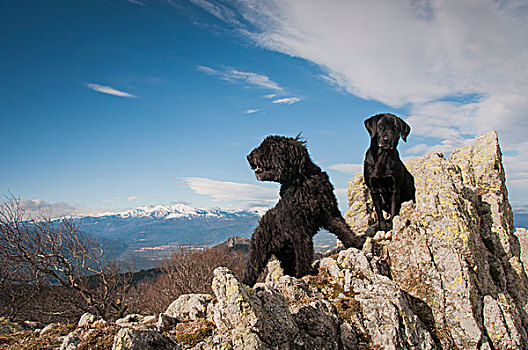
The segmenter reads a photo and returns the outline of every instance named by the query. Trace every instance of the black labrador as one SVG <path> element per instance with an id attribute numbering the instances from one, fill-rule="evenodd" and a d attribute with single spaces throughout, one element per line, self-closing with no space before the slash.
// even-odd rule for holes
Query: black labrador
<path id="1" fill-rule="evenodd" d="M 414 179 L 401 160 L 397 148 L 400 136 L 405 141 L 411 130 L 409 125 L 400 118 L 392 114 L 386 113 L 373 116 L 363 122 L 370 135 L 371 141 L 370 146 L 366 153 L 364 164 L 364 180 L 370 191 L 378 221 L 378 229 L 381 230 L 384 219 L 382 210 L 390 214 L 390 224 L 395 215 L 399 214 L 402 203 L 411 200 L 415 201 L 415 190 Z"/>

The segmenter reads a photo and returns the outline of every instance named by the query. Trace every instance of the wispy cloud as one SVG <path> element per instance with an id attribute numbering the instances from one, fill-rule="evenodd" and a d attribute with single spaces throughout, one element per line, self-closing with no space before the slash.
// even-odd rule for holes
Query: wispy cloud
<path id="1" fill-rule="evenodd" d="M 208 12 L 215 17 L 223 21 L 230 23 L 234 23 L 238 24 L 237 16 L 235 12 L 228 7 L 218 2 L 214 2 L 207 0 L 190 0 L 190 2 Z"/>
<path id="2" fill-rule="evenodd" d="M 246 109 L 246 114 L 253 114 L 259 112 L 259 109 L 248 109 L 247 111 Z"/>
<path id="3" fill-rule="evenodd" d="M 346 174 L 350 174 L 353 175 L 357 173 L 362 171 L 364 165 L 360 164 L 340 163 L 342 164 L 337 164 L 328 166 L 328 170 L 329 169 L 335 170 Z"/>
<path id="4" fill-rule="evenodd" d="M 252 72 L 248 72 L 240 71 L 232 68 L 227 71 L 225 76 L 227 79 L 243 81 L 249 84 L 273 90 L 281 91 L 284 89 L 268 77 L 268 76 Z"/>
<path id="5" fill-rule="evenodd" d="M 38 219 L 47 218 L 54 218 L 96 213 L 107 209 L 97 208 L 83 208 L 77 205 L 64 202 L 59 202 L 51 203 L 38 198 L 33 200 L 21 200 L 20 203 L 25 212 L 26 218 Z"/>
<path id="6" fill-rule="evenodd" d="M 275 203 L 278 198 L 278 190 L 274 188 L 250 184 L 240 183 L 228 181 L 223 181 L 200 177 L 188 177 L 183 179 L 186 184 L 186 186 L 198 194 L 212 197 L 213 201 L 226 203 L 224 204 L 232 206 L 235 204 L 242 207 L 256 206 L 256 202 L 260 206 L 265 206 L 270 207 Z"/>
<path id="7" fill-rule="evenodd" d="M 195 68 L 197 68 L 197 70 L 210 75 L 216 75 L 221 73 L 215 69 L 212 68 L 207 66 L 199 65 Z"/>
<path id="8" fill-rule="evenodd" d="M 142 6 L 143 6 L 147 5 L 143 2 L 138 0 L 126 0 L 127 2 L 135 4 Z"/>
<path id="9" fill-rule="evenodd" d="M 280 91 L 285 90 L 275 82 L 265 75 L 257 73 L 241 71 L 234 68 L 230 67 L 220 70 L 215 69 L 207 66 L 202 65 L 198 65 L 197 70 L 210 75 L 214 75 L 218 76 L 222 79 L 233 82 L 241 82 L 258 87 L 272 90 L 276 91 Z"/>
<path id="10" fill-rule="evenodd" d="M 135 98 L 138 97 L 129 93 L 118 90 L 111 87 L 97 84 L 89 83 L 84 84 L 90 89 L 98 92 L 115 96 L 130 98 Z"/>
<path id="11" fill-rule="evenodd" d="M 290 97 L 288 98 L 284 98 L 273 100 L 272 103 L 277 104 L 286 104 L 290 105 L 301 101 L 301 99 L 297 97 Z"/>
<path id="12" fill-rule="evenodd" d="M 140 197 L 136 196 L 130 196 L 126 199 L 130 202 L 135 201 L 140 199 Z"/>

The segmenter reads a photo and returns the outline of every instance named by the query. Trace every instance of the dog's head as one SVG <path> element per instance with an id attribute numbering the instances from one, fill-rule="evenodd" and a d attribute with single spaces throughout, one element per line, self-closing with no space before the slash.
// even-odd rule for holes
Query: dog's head
<path id="1" fill-rule="evenodd" d="M 254 171 L 258 180 L 263 181 L 272 181 L 282 183 L 290 182 L 296 178 L 307 176 L 311 170 L 315 165 L 311 160 L 305 145 L 305 141 L 300 140 L 299 136 L 295 138 L 291 138 L 280 136 L 269 136 L 264 139 L 262 143 L 250 153 L 247 157 L 249 164 Z"/>
<path id="2" fill-rule="evenodd" d="M 400 136 L 405 141 L 411 130 L 410 126 L 402 119 L 392 114 L 387 113 L 383 114 L 379 114 L 371 117 L 364 122 L 365 126 L 369 133 L 371 138 L 378 148 L 379 147 L 388 150 L 393 150 L 397 147 Z"/>

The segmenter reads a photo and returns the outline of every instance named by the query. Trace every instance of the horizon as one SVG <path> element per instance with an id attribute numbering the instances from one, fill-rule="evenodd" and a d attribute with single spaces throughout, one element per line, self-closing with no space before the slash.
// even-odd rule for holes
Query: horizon
<path id="1" fill-rule="evenodd" d="M 347 208 L 346 192 L 348 180 L 360 170 L 370 140 L 362 122 L 374 114 L 388 112 L 400 116 L 412 126 L 408 141 L 398 144 L 403 160 L 438 151 L 445 154 L 471 143 L 479 135 L 493 129 L 499 133 L 511 206 L 519 209 L 528 203 L 528 115 L 528 72 L 525 61 L 528 56 L 528 6 L 516 1 L 497 2 L 492 0 L 449 3 L 438 1 L 382 1 L 373 5 L 358 2 L 277 0 L 270 1 L 164 0 L 97 0 L 85 2 L 27 0 L 0 4 L 0 76 L 4 83 L 0 89 L 0 112 L 3 128 L 1 163 L 5 165 L 0 177 L 3 194 L 12 193 L 24 201 L 68 211 L 117 211 L 149 205 L 186 204 L 195 208 L 247 209 L 273 206 L 278 199 L 278 184 L 257 182 L 245 156 L 268 135 L 294 136 L 302 131 L 313 161 L 329 174 L 342 210 Z"/>

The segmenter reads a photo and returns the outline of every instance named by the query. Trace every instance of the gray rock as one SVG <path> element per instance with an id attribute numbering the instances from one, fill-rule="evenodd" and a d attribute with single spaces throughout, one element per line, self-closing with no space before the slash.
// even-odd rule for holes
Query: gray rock
<path id="1" fill-rule="evenodd" d="M 153 330 L 135 330 L 127 328 L 122 328 L 115 337 L 112 350 L 170 350 L 177 350 L 179 347 L 167 337 Z"/>
<path id="2" fill-rule="evenodd" d="M 180 321 L 185 321 L 201 319 L 206 317 L 207 305 L 212 300 L 212 296 L 208 294 L 184 294 L 179 297 L 171 303 L 165 312 L 165 315 Z"/>
<path id="3" fill-rule="evenodd" d="M 41 330 L 40 330 L 39 334 L 41 337 L 45 335 L 50 333 L 51 332 L 55 329 L 59 327 L 59 324 L 55 323 L 51 323 L 47 325 Z"/>
<path id="4" fill-rule="evenodd" d="M 77 350 L 80 345 L 82 341 L 76 331 L 72 331 L 74 332 L 69 333 L 64 339 L 60 347 L 60 350 Z"/>
<path id="5" fill-rule="evenodd" d="M 359 336 L 364 339 L 369 339 L 370 346 L 377 346 L 386 349 L 435 349 L 435 344 L 434 340 L 426 326 L 413 311 L 410 300 L 397 284 L 386 277 L 375 272 L 364 253 L 353 248 L 338 253 L 337 259 L 329 258 L 322 259 L 320 265 L 322 269 L 326 270 L 331 282 L 337 284 L 344 291 L 335 302 L 340 307 L 343 320 L 353 326 Z"/>
<path id="6" fill-rule="evenodd" d="M 156 324 L 156 329 L 160 332 L 165 332 L 169 330 L 175 326 L 178 322 L 178 320 L 169 316 L 165 315 L 167 314 L 160 313 Z"/>
<path id="7" fill-rule="evenodd" d="M 213 318 L 216 325 L 221 332 L 230 333 L 229 340 L 236 348 L 247 341 L 257 347 L 244 347 L 249 349 L 258 348 L 263 348 L 267 346 L 281 346 L 285 349 L 292 348 L 294 339 L 298 331 L 297 327 L 289 311 L 285 297 L 267 284 L 257 284 L 254 289 L 248 287 L 239 282 L 233 274 L 226 268 L 216 268 L 214 274 L 212 288 L 216 296 L 217 302 L 213 309 Z"/>
<path id="8" fill-rule="evenodd" d="M 91 325 L 96 321 L 98 320 L 98 317 L 92 314 L 87 312 L 88 313 L 84 313 L 80 318 L 78 322 L 78 327 L 83 327 Z"/>
<path id="9" fill-rule="evenodd" d="M 516 228 L 514 234 L 517 238 L 519 240 L 520 248 L 520 258 L 523 265 L 524 270 L 525 274 L 527 274 L 528 276 L 528 230 L 524 228 Z"/>
<path id="10" fill-rule="evenodd" d="M 158 318 L 155 316 L 146 316 L 138 314 L 129 314 L 124 317 L 119 319 L 115 321 L 115 323 L 123 327 L 131 327 L 152 322 Z"/>

